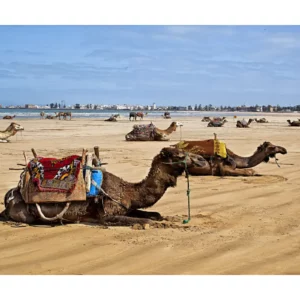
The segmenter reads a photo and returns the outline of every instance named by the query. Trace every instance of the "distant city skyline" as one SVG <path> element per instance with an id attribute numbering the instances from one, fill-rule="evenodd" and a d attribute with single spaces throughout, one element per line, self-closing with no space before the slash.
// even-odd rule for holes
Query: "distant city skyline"
<path id="1" fill-rule="evenodd" d="M 300 59 L 298 54 L 300 49 L 300 26 L 0 26 L 0 105 L 22 105 L 29 103 L 40 105 L 64 101 L 67 106 L 77 103 L 88 104 L 132 104 L 166 106 L 209 105 L 220 106 L 257 105 L 270 105 L 292 106 L 300 103 Z"/>

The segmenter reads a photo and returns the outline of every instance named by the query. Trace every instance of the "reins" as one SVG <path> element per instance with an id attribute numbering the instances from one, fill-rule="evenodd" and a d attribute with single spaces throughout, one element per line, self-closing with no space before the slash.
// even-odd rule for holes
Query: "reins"
<path id="1" fill-rule="evenodd" d="M 190 191 L 189 176 L 187 165 L 186 158 L 189 156 L 188 153 L 185 153 L 185 159 L 182 161 L 177 162 L 173 162 L 167 163 L 169 162 L 164 162 L 164 164 L 168 164 L 172 165 L 177 164 L 184 163 L 185 167 L 185 172 L 187 180 L 187 190 L 188 204 L 188 219 L 183 220 L 183 224 L 187 224 L 191 219 L 190 210 Z"/>

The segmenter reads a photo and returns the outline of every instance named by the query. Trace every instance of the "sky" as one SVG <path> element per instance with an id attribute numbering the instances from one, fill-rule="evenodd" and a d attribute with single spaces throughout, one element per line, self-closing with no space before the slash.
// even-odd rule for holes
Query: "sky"
<path id="1" fill-rule="evenodd" d="M 211 104 L 220 106 L 253 105 L 296 105 L 300 103 L 300 26 L 118 26 L 9 26 L 1 25 L 0 30 L 0 105 L 46 104 L 64 101 L 68 106 L 77 103 L 108 104 L 179 105 Z"/>

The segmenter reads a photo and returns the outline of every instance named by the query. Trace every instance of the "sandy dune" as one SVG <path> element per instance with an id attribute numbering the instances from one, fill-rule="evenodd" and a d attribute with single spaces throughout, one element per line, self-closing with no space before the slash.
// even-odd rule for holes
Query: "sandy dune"
<path id="1" fill-rule="evenodd" d="M 150 210 L 156 210 L 164 216 L 173 216 L 173 222 L 181 228 L 160 228 L 144 230 L 136 230 L 118 227 L 103 229 L 96 226 L 72 225 L 49 227 L 16 226 L 12 223 L 0 223 L 0 274 L 300 274 L 300 229 L 299 225 L 300 201 L 300 157 L 299 140 L 300 128 L 288 126 L 286 119 L 295 119 L 300 116 L 296 114 L 289 116 L 272 114 L 264 116 L 271 122 L 267 124 L 252 123 L 250 129 L 237 129 L 233 117 L 228 117 L 229 121 L 223 128 L 206 128 L 207 123 L 202 122 L 200 117 L 175 119 L 184 123 L 182 134 L 183 139 L 204 139 L 213 138 L 213 132 L 217 133 L 219 138 L 227 143 L 228 148 L 241 155 L 251 155 L 262 142 L 267 141 L 285 147 L 288 151 L 287 155 L 278 155 L 281 168 L 277 167 L 273 159 L 268 164 L 262 163 L 254 169 L 265 176 L 247 178 L 191 177 L 191 208 L 192 220 L 186 225 L 180 224 L 187 213 L 186 180 L 183 176 L 179 178 L 177 187 L 168 190 L 164 197 Z M 83 147 L 91 149 L 96 145 L 100 147 L 102 159 L 109 163 L 106 167 L 109 171 L 118 175 L 129 181 L 138 181 L 146 176 L 153 157 L 163 148 L 180 140 L 179 130 L 173 134 L 170 142 L 125 142 L 124 135 L 130 131 L 134 123 L 122 118 L 117 124 L 94 119 L 75 119 L 71 121 L 45 120 L 19 120 L 13 120 L 26 128 L 22 135 L 12 136 L 10 144 L 0 144 L 0 208 L 3 209 L 3 197 L 6 191 L 17 184 L 20 171 L 8 171 L 8 167 L 16 167 L 16 163 L 23 163 L 23 149 L 31 157 L 30 149 L 34 147 L 39 155 L 61 157 L 70 154 L 80 154 Z M 159 119 L 154 121 L 159 128 L 166 129 L 172 120 Z M 5 129 L 11 121 L 0 119 L 0 130 Z M 149 116 L 145 120 L 137 123 L 149 123 Z"/>

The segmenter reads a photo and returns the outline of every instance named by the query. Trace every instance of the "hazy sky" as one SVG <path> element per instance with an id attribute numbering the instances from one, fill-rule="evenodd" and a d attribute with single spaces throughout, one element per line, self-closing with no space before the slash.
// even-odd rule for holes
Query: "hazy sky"
<path id="1" fill-rule="evenodd" d="M 182 105 L 195 104 L 234 105 L 268 104 L 295 105 L 300 103 L 300 26 L 0 26 L 0 104 L 22 104 L 26 103 L 43 104 L 64 100 L 67 105 L 76 103 L 131 104 Z"/>

